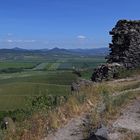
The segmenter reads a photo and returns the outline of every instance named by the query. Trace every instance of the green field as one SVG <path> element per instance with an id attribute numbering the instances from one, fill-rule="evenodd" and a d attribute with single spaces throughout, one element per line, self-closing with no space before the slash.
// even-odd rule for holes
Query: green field
<path id="1" fill-rule="evenodd" d="M 12 73 L 1 73 L 0 76 L 0 111 L 5 111 L 17 109 L 24 108 L 27 102 L 28 98 L 30 98 L 36 96 L 49 94 L 54 95 L 59 95 L 57 96 L 64 95 L 66 96 L 71 93 L 70 88 L 71 83 L 77 79 L 77 75 L 73 74 L 73 69 L 80 69 L 83 77 L 89 79 L 92 72 L 93 68 L 100 64 L 105 62 L 104 58 L 100 57 L 95 58 L 93 57 L 89 58 L 89 57 L 85 58 L 75 57 L 73 58 L 69 58 L 49 59 L 41 61 L 33 61 L 30 59 L 21 61 L 10 60 L 12 61 L 1 61 L 0 64 L 0 69 L 15 68 L 24 68 L 24 71 L 20 72 Z"/>
<path id="2" fill-rule="evenodd" d="M 12 110 L 18 108 L 22 108 L 26 104 L 26 100 L 28 97 L 42 95 L 46 94 L 59 95 L 66 95 L 70 93 L 70 85 L 75 79 L 76 81 L 76 75 L 75 75 L 70 72 L 63 72 L 65 71 L 59 72 L 55 71 L 53 72 L 35 72 L 31 74 L 31 72 L 27 74 L 28 73 L 13 74 L 13 77 L 3 77 L 7 75 L 6 74 L 1 76 L 0 79 L 0 110 Z"/>
<path id="3" fill-rule="evenodd" d="M 0 69 L 13 68 L 23 68 L 27 69 L 35 67 L 37 64 L 36 62 L 32 62 L 18 61 L 0 61 Z"/>
<path id="4" fill-rule="evenodd" d="M 36 70 L 46 70 L 50 71 L 59 70 L 73 70 L 73 68 L 78 69 L 88 69 L 93 68 L 100 64 L 104 63 L 105 61 L 104 57 L 96 57 L 92 58 L 94 57 L 88 58 L 90 57 L 85 58 L 81 58 L 76 57 L 72 58 L 61 58 L 57 60 L 48 60 L 47 62 L 43 62 L 38 65 L 33 69 Z"/>

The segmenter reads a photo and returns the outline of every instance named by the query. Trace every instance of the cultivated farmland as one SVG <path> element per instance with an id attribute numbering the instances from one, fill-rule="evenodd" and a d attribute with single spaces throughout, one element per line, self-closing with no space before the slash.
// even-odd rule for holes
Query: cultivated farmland
<path id="1" fill-rule="evenodd" d="M 74 56 L 74 57 L 69 56 L 65 57 L 54 58 L 51 56 L 46 58 L 42 57 L 36 61 L 37 60 L 29 57 L 25 59 L 21 60 L 4 60 L 0 61 L 0 70 L 12 68 L 15 69 L 20 68 L 23 70 L 19 72 L 14 72 L 10 73 L 10 71 L 2 71 L 0 74 L 0 111 L 13 110 L 23 108 L 26 104 L 29 98 L 42 95 L 55 95 L 59 96 L 63 95 L 68 96 L 71 92 L 71 83 L 77 79 L 78 77 L 73 72 L 74 68 L 76 70 L 81 70 L 82 76 L 89 79 L 93 70 L 93 68 L 100 64 L 105 62 L 104 58 L 102 57 L 78 57 Z M 34 56 L 34 58 L 38 57 L 39 56 Z"/>

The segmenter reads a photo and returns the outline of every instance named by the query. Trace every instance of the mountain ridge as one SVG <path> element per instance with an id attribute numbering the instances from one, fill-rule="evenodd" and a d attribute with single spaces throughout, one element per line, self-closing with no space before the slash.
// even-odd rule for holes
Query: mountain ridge
<path id="1" fill-rule="evenodd" d="M 109 53 L 109 49 L 105 47 L 104 48 L 100 48 L 84 49 L 78 48 L 74 49 L 70 49 L 58 48 L 57 47 L 50 49 L 25 49 L 18 47 L 13 47 L 15 48 L 7 49 L 6 48 L 0 49 L 0 53 L 24 53 L 22 52 L 26 53 L 30 52 L 35 53 L 39 53 L 52 54 L 61 55 L 59 54 L 68 55 L 91 55 L 89 56 L 96 55 L 94 56 L 98 55 L 102 55 L 104 56 L 108 54 Z"/>

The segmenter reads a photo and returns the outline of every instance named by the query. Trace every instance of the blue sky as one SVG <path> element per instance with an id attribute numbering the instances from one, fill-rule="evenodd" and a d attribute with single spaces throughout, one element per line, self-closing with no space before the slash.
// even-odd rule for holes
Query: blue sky
<path id="1" fill-rule="evenodd" d="M 108 47 L 108 43 L 112 40 L 108 33 L 115 25 L 119 19 L 140 19 L 140 0 L 0 0 L 0 48 L 5 48 L 20 47 L 30 49 L 51 48 L 55 47 L 66 48 L 87 48 Z"/>

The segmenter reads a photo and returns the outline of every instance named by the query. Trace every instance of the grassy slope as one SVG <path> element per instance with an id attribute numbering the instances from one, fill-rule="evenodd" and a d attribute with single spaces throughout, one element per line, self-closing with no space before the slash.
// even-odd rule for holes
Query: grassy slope
<path id="1" fill-rule="evenodd" d="M 26 103 L 26 98 L 28 97 L 42 95 L 46 94 L 59 95 L 68 95 L 70 92 L 70 85 L 76 78 L 76 76 L 70 72 L 59 72 L 55 71 L 57 72 L 41 72 L 37 74 L 39 75 L 34 75 L 22 77 L 22 73 L 20 73 L 19 78 L 17 74 L 16 76 L 18 77 L 4 79 L 0 80 L 0 110 L 9 110 L 24 107 L 24 106 Z M 16 100 L 16 102 L 13 101 Z M 23 75 L 25 74 L 24 72 Z"/>
<path id="2" fill-rule="evenodd" d="M 54 110 L 51 110 L 47 116 L 44 116 L 42 112 L 41 114 L 38 113 L 34 116 L 33 114 L 32 119 L 36 122 L 38 122 L 36 130 L 36 135 L 32 135 L 32 134 L 31 130 L 25 129 L 30 133 L 24 133 L 25 138 L 29 139 L 28 138 L 28 134 L 30 134 L 30 139 L 37 139 L 35 140 L 41 139 L 43 132 L 44 128 L 45 129 L 53 131 L 55 130 L 64 124 L 68 120 L 76 115 L 79 115 L 92 109 L 91 116 L 91 121 L 90 125 L 93 127 L 89 126 L 88 127 L 87 132 L 91 132 L 88 130 L 95 127 L 97 127 L 101 120 L 100 115 L 97 109 L 102 100 L 102 98 L 105 105 L 106 109 L 104 113 L 104 120 L 102 121 L 106 122 L 118 113 L 121 107 L 122 108 L 127 103 L 131 100 L 135 98 L 136 96 L 140 96 L 139 91 L 133 92 L 135 91 L 129 92 L 121 93 L 121 95 L 115 96 L 113 94 L 113 93 L 118 91 L 119 92 L 127 89 L 126 87 L 132 83 L 132 88 L 139 87 L 137 83 L 133 81 L 133 80 L 129 82 L 127 80 L 125 81 L 119 83 L 121 84 L 116 84 L 116 82 L 110 82 L 110 86 L 108 83 L 97 84 L 87 88 L 81 91 L 78 95 L 76 93 L 76 96 L 72 96 L 68 99 L 66 103 L 59 107 Z M 42 121 L 46 121 L 47 122 L 47 126 L 43 123 L 39 123 Z M 83 95 L 86 100 L 81 100 L 83 97 Z M 123 88 L 124 84 L 125 86 L 124 90 Z M 32 124 L 32 122 L 27 122 Z M 128 89 L 130 89 L 129 86 Z M 139 83 L 139 78 L 138 81 Z M 22 132 L 22 127 L 21 130 Z M 21 133 L 20 131 L 19 134 Z"/>

